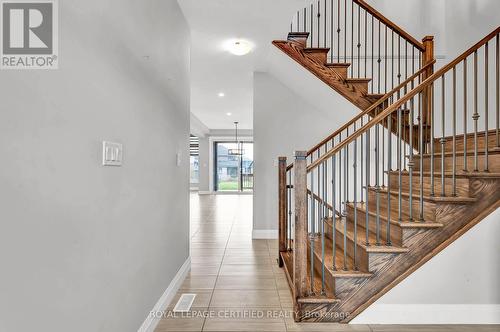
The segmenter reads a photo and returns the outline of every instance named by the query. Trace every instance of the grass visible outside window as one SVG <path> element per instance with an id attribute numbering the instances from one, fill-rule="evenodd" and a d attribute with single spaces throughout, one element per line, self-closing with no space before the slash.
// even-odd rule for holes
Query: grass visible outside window
<path id="1" fill-rule="evenodd" d="M 218 190 L 221 191 L 237 191 L 238 189 L 238 182 L 232 181 L 229 181 L 225 182 L 218 182 Z"/>

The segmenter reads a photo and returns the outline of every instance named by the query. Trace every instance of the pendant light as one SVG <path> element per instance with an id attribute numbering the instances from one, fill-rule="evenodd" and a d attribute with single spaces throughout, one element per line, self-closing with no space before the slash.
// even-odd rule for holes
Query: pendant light
<path id="1" fill-rule="evenodd" d="M 240 143 L 238 140 L 238 122 L 234 122 L 235 128 L 235 139 L 237 146 L 237 148 L 235 149 L 228 149 L 228 155 L 235 156 L 241 156 L 244 154 L 244 150 L 241 148 L 240 147 Z"/>

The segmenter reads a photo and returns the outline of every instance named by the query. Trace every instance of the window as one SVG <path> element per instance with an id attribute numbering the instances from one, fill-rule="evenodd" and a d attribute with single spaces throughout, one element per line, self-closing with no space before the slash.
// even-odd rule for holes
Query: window
<path id="1" fill-rule="evenodd" d="M 215 181 L 214 186 L 216 191 L 242 191 L 253 190 L 253 142 L 242 142 L 238 143 L 234 142 L 214 142 L 215 160 L 215 175 L 214 177 Z M 243 149 L 243 155 L 230 155 L 228 151 L 232 149 L 234 150 Z"/>
<path id="2" fill-rule="evenodd" d="M 198 184 L 199 182 L 199 141 L 198 137 L 191 135 L 190 138 L 190 183 L 193 184 Z"/>

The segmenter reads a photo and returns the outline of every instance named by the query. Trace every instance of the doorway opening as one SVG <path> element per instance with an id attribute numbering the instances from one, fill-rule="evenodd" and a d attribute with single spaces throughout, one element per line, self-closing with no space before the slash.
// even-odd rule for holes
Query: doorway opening
<path id="1" fill-rule="evenodd" d="M 253 142 L 247 142 L 225 141 L 223 142 L 214 142 L 214 190 L 220 192 L 229 192 L 233 191 L 238 192 L 249 192 L 253 191 L 254 168 L 253 151 Z"/>

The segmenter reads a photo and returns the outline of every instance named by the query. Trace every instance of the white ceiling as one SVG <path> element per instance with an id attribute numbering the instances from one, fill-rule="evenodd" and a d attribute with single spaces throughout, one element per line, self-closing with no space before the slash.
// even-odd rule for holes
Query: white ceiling
<path id="1" fill-rule="evenodd" d="M 291 17 L 295 10 L 302 8 L 307 0 L 178 0 L 191 29 L 191 112 L 210 129 L 228 129 L 234 127 L 233 122 L 238 120 L 242 129 L 252 129 L 253 71 L 267 71 L 267 56 L 273 39 L 285 39 Z M 242 38 L 251 42 L 256 46 L 250 54 L 243 56 L 236 56 L 229 53 L 223 47 L 225 41 L 236 38 Z M 226 97 L 218 98 L 218 92 L 224 92 Z M 226 116 L 229 111 L 232 116 Z"/>

